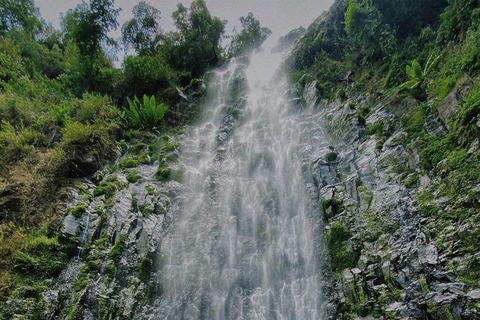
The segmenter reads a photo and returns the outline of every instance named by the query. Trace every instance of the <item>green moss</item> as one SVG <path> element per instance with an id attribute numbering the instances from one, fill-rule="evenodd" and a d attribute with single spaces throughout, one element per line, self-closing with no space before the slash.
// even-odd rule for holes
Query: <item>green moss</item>
<path id="1" fill-rule="evenodd" d="M 432 193 L 426 190 L 417 194 L 417 202 L 419 209 L 420 214 L 425 217 L 433 217 L 438 216 L 439 208 L 435 202 L 434 203 L 434 198 Z"/>
<path id="2" fill-rule="evenodd" d="M 106 249 L 106 248 L 108 244 L 108 239 L 107 237 L 103 237 L 96 240 L 94 244 L 96 248 L 101 250 Z"/>
<path id="3" fill-rule="evenodd" d="M 350 231 L 340 222 L 335 222 L 330 225 L 330 230 L 327 231 L 327 244 L 329 251 L 332 269 L 337 272 L 340 272 L 347 268 L 353 268 L 356 260 L 356 256 L 352 248 L 347 244 L 351 237 Z"/>
<path id="4" fill-rule="evenodd" d="M 93 194 L 94 197 L 105 195 L 107 198 L 112 196 L 116 191 L 116 189 L 114 185 L 110 184 L 101 184 L 94 189 Z"/>
<path id="5" fill-rule="evenodd" d="M 128 168 L 134 168 L 140 165 L 141 164 L 148 164 L 151 162 L 149 157 L 147 153 L 142 151 L 140 152 L 139 152 L 137 156 L 133 157 L 128 157 L 122 158 L 119 162 L 119 167 L 123 169 Z"/>
<path id="6" fill-rule="evenodd" d="M 326 200 L 322 200 L 322 213 L 325 221 L 327 222 L 332 218 L 343 211 L 344 209 L 342 202 L 337 197 L 333 197 L 331 198 Z"/>
<path id="7" fill-rule="evenodd" d="M 407 179 L 405 179 L 404 183 L 406 187 L 410 188 L 414 188 L 419 186 L 419 176 L 415 174 L 411 174 Z"/>
<path id="8" fill-rule="evenodd" d="M 384 125 L 382 121 L 377 121 L 368 128 L 368 132 L 370 135 L 374 135 L 378 138 L 384 135 Z"/>
<path id="9" fill-rule="evenodd" d="M 134 170 L 133 171 L 129 171 L 126 176 L 127 181 L 131 182 L 129 183 L 134 183 L 138 181 L 139 177 L 138 175 L 138 171 Z"/>
<path id="10" fill-rule="evenodd" d="M 151 186 L 147 186 L 145 187 L 148 195 L 154 195 L 155 189 Z"/>
<path id="11" fill-rule="evenodd" d="M 147 146 L 144 142 L 138 142 L 133 146 L 130 148 L 129 148 L 128 152 L 133 155 L 137 155 L 141 152 L 145 150 Z"/>
<path id="12" fill-rule="evenodd" d="M 80 291 L 87 287 L 88 283 L 88 279 L 87 279 L 89 271 L 88 267 L 87 266 L 83 266 L 80 270 L 75 281 L 73 285 L 73 290 L 76 292 Z"/>
<path id="13" fill-rule="evenodd" d="M 109 257 L 116 263 L 118 263 L 122 254 L 126 247 L 126 241 L 127 235 L 125 234 L 121 234 L 116 241 L 109 254 Z"/>
<path id="14" fill-rule="evenodd" d="M 138 160 L 135 158 L 122 158 L 119 163 L 119 167 L 123 169 L 128 168 L 134 168 L 138 166 L 139 164 Z"/>
<path id="15" fill-rule="evenodd" d="M 147 282 L 153 269 L 153 264 L 150 258 L 144 256 L 136 266 L 136 271 L 137 269 L 139 279 L 144 282 Z"/>
<path id="16" fill-rule="evenodd" d="M 171 153 L 167 155 L 166 154 L 165 160 L 168 162 L 175 162 L 178 158 L 178 154 L 176 153 Z"/>
<path id="17" fill-rule="evenodd" d="M 480 260 L 475 257 L 471 257 L 467 262 L 465 268 L 465 270 L 460 273 L 460 278 L 463 282 L 475 285 L 479 283 L 480 279 Z"/>
<path id="18" fill-rule="evenodd" d="M 115 277 L 116 273 L 116 269 L 115 262 L 111 261 L 105 266 L 105 268 L 104 273 L 106 277 L 112 278 Z"/>
<path id="19" fill-rule="evenodd" d="M 108 199 L 114 195 L 116 191 L 122 189 L 124 186 L 118 180 L 116 176 L 111 176 L 109 177 L 103 181 L 94 189 L 93 194 L 95 197 L 103 195 Z"/>
<path id="20" fill-rule="evenodd" d="M 131 211 L 133 212 L 137 212 L 138 210 L 138 197 L 137 199 L 135 192 L 133 195 L 132 193 L 131 206 Z"/>
<path id="21" fill-rule="evenodd" d="M 160 149 L 161 152 L 165 153 L 169 153 L 174 151 L 178 148 L 179 144 L 180 143 L 174 142 L 166 142 Z"/>
<path id="22" fill-rule="evenodd" d="M 139 211 L 141 212 L 142 216 L 146 218 L 147 217 L 152 213 L 153 213 L 153 211 L 149 206 L 147 203 L 144 203 L 139 206 Z"/>
<path id="23" fill-rule="evenodd" d="M 422 291 L 425 295 L 429 293 L 430 291 L 430 290 L 427 283 L 424 275 L 422 273 L 419 278 L 420 288 L 421 286 Z"/>
<path id="24" fill-rule="evenodd" d="M 76 240 L 64 237 L 48 237 L 46 230 L 41 230 L 29 234 L 26 241 L 18 248 L 13 262 L 15 271 L 19 275 L 18 282 L 14 286 L 28 285 L 29 283 L 40 282 L 45 279 L 59 274 L 63 268 L 67 259 L 75 254 Z"/>
<path id="25" fill-rule="evenodd" d="M 170 177 L 171 170 L 166 163 L 160 163 L 160 164 L 156 172 L 156 176 L 157 180 L 161 181 L 165 181 L 169 179 Z"/>
<path id="26" fill-rule="evenodd" d="M 77 219 L 81 218 L 86 212 L 87 211 L 87 207 L 84 205 L 76 205 L 72 210 L 72 215 Z"/>

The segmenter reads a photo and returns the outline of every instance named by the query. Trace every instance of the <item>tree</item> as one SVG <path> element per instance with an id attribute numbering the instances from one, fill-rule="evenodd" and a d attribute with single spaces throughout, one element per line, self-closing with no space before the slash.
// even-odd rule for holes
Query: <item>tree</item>
<path id="1" fill-rule="evenodd" d="M 22 29 L 33 35 L 37 33 L 41 28 L 41 23 L 37 17 L 37 10 L 34 6 L 33 0 L 0 0 L 0 35 L 3 35 L 12 29 Z"/>
<path id="2" fill-rule="evenodd" d="M 144 1 L 142 1 L 133 8 L 133 13 L 134 17 L 130 20 L 124 23 L 122 27 L 122 38 L 126 51 L 131 47 L 139 54 L 143 55 L 154 54 L 155 48 L 159 41 L 159 34 L 160 30 L 159 25 L 160 16 L 161 12 L 160 11 Z"/>
<path id="3" fill-rule="evenodd" d="M 188 10 L 183 4 L 178 4 L 177 9 L 172 16 L 178 32 L 171 35 L 171 40 L 172 49 L 170 53 L 170 62 L 179 70 L 187 70 L 191 71 L 193 77 L 198 77 L 209 67 L 213 66 L 220 60 L 221 54 L 220 42 L 224 34 L 225 26 L 225 22 L 216 17 L 212 17 L 206 5 L 204 0 L 194 0 Z"/>
<path id="4" fill-rule="evenodd" d="M 384 0 L 371 0 L 374 6 L 379 10 L 383 17 L 383 23 L 391 26 L 396 32 L 396 36 L 401 39 L 404 39 L 410 35 L 419 33 L 425 27 L 433 24 L 437 21 L 439 14 L 443 11 L 447 4 L 447 0 L 404 0 L 400 1 Z"/>
<path id="5" fill-rule="evenodd" d="M 345 12 L 345 27 L 349 48 L 347 51 L 354 63 L 361 65 L 381 60 L 382 56 L 388 55 L 395 50 L 396 41 L 392 27 L 382 22 L 383 18 L 382 14 L 372 2 L 368 0 L 350 0 L 347 8 Z"/>
<path id="6" fill-rule="evenodd" d="M 69 11 L 63 20 L 63 26 L 66 33 L 65 40 L 73 42 L 77 47 L 79 51 L 79 57 L 81 68 L 79 73 L 77 94 L 81 94 L 85 91 L 94 91 L 96 88 L 104 86 L 101 82 L 106 79 L 101 79 L 101 68 L 105 66 L 105 56 L 102 50 L 102 45 L 116 45 L 115 41 L 108 36 L 108 32 L 117 28 L 118 24 L 116 20 L 120 9 L 114 9 L 114 0 L 91 0 L 89 5 L 84 1 L 74 9 Z"/>
<path id="7" fill-rule="evenodd" d="M 64 27 L 72 41 L 76 43 L 82 56 L 93 58 L 97 57 L 101 50 L 102 43 L 110 44 L 114 44 L 114 40 L 108 37 L 108 32 L 117 28 L 118 24 L 116 20 L 120 9 L 113 9 L 114 0 L 91 0 L 90 5 L 85 2 L 83 2 L 74 9 L 69 11 L 64 19 Z"/>
<path id="8" fill-rule="evenodd" d="M 250 51 L 257 48 L 261 46 L 262 44 L 272 33 L 270 29 L 265 27 L 261 27 L 259 20 L 255 18 L 250 11 L 247 16 L 239 18 L 242 26 L 242 30 L 234 35 L 233 39 L 228 51 L 230 57 L 239 56 L 237 55 L 246 54 Z"/>

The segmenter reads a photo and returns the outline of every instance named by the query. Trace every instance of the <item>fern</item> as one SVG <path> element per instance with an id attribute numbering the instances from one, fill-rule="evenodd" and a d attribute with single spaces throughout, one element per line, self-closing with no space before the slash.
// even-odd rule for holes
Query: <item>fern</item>
<path id="1" fill-rule="evenodd" d="M 161 103 L 157 105 L 154 96 L 150 97 L 150 99 L 147 95 L 143 95 L 143 105 L 140 101 L 136 95 L 133 100 L 127 98 L 129 106 L 128 108 L 124 107 L 123 110 L 122 116 L 126 122 L 129 128 L 138 129 L 151 129 L 155 128 L 159 124 L 168 108 L 168 106 Z"/>

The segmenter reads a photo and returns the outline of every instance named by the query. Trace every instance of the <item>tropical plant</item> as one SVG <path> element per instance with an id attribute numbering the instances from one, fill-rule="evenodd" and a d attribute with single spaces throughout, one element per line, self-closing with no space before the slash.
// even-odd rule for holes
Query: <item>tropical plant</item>
<path id="1" fill-rule="evenodd" d="M 160 15 L 160 11 L 144 1 L 140 1 L 133 9 L 133 18 L 123 24 L 122 29 L 122 40 L 125 46 L 125 49 L 133 48 L 139 54 L 144 55 L 148 55 L 153 53 L 159 40 L 160 29 L 159 25 Z"/>
<path id="2" fill-rule="evenodd" d="M 418 61 L 414 59 L 411 66 L 407 65 L 406 68 L 406 73 L 410 79 L 404 83 L 398 88 L 402 89 L 407 89 L 412 90 L 419 87 L 425 92 L 426 79 L 439 62 L 441 55 L 437 56 L 436 58 L 432 59 L 433 55 L 430 56 L 425 65 L 423 69 L 421 67 Z"/>
<path id="3" fill-rule="evenodd" d="M 247 16 L 239 18 L 243 29 L 238 33 L 234 30 L 234 34 L 231 45 L 228 50 L 229 56 L 233 57 L 239 55 L 248 53 L 248 51 L 258 48 L 272 33 L 270 29 L 265 27 L 260 27 L 260 21 L 254 17 L 250 11 Z"/>
<path id="4" fill-rule="evenodd" d="M 157 126 L 167 110 L 168 106 L 162 103 L 157 105 L 154 96 L 150 97 L 150 99 L 147 95 L 143 95 L 143 105 L 140 101 L 136 95 L 133 101 L 127 97 L 127 99 L 129 106 L 128 108 L 124 107 L 121 116 L 126 121 L 128 128 L 141 129 L 151 129 Z"/>

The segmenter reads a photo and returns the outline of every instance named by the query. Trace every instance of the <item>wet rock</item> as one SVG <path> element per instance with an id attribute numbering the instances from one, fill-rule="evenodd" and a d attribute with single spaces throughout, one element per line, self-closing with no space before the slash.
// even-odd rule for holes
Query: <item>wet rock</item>
<path id="1" fill-rule="evenodd" d="M 445 128 L 444 124 L 437 114 L 432 113 L 428 115 L 424 126 L 426 132 L 430 135 L 438 137 L 444 137 L 448 132 L 449 131 Z"/>
<path id="2" fill-rule="evenodd" d="M 467 297 L 470 299 L 475 300 L 480 300 L 480 289 L 475 289 L 477 290 L 472 290 L 467 293 Z"/>
<path id="3" fill-rule="evenodd" d="M 366 270 L 368 266 L 371 262 L 365 255 L 361 255 L 358 260 L 357 265 L 360 270 L 364 271 Z"/>
<path id="4" fill-rule="evenodd" d="M 62 230 L 63 233 L 69 235 L 73 236 L 77 236 L 77 232 L 78 228 L 80 225 L 81 224 L 79 220 L 75 218 L 72 214 L 70 214 L 66 216 L 64 220 L 64 224 Z"/>
<path id="5" fill-rule="evenodd" d="M 449 94 L 438 104 L 437 109 L 440 118 L 446 125 L 450 119 L 451 119 L 459 112 L 462 102 L 460 95 L 455 91 L 454 91 Z"/>
<path id="6" fill-rule="evenodd" d="M 309 109 L 312 109 L 316 107 L 317 103 L 316 85 L 317 83 L 315 80 L 308 85 L 306 86 L 304 91 L 303 98 L 306 104 L 305 108 Z"/>
<path id="7" fill-rule="evenodd" d="M 438 253 L 436 247 L 432 244 L 431 244 L 426 247 L 422 249 L 419 250 L 419 262 L 423 264 L 436 265 L 438 262 Z"/>

